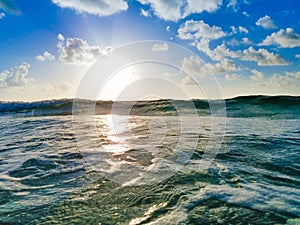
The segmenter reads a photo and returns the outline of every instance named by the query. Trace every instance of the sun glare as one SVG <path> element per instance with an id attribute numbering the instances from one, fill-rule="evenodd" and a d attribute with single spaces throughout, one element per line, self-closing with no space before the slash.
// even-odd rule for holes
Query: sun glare
<path id="1" fill-rule="evenodd" d="M 98 95 L 98 99 L 105 100 L 110 100 L 117 101 L 119 97 L 121 92 L 128 86 L 138 80 L 138 75 L 137 77 L 135 70 L 131 67 L 127 67 L 119 71 L 110 77 L 103 86 L 104 86 L 102 90 L 101 89 Z"/>

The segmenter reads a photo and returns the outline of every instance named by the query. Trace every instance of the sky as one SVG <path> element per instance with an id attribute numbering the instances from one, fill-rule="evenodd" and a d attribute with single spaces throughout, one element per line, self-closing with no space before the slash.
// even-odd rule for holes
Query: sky
<path id="1" fill-rule="evenodd" d="M 209 97 L 209 89 L 203 94 L 196 84 L 206 83 L 203 79 L 213 78 L 224 98 L 246 95 L 300 95 L 300 0 L 294 0 L 127 0 L 0 0 L 0 101 L 32 101 L 48 99 L 71 98 L 78 96 L 78 89 L 91 69 L 100 65 L 104 57 L 124 46 L 129 46 L 134 53 L 140 51 L 134 43 L 146 40 L 157 40 L 149 51 L 157 52 L 166 57 L 172 56 L 175 46 L 179 46 L 191 52 L 191 56 L 179 58 L 175 68 L 157 63 L 149 63 L 129 65 L 118 70 L 97 94 L 97 98 L 114 100 L 129 93 L 127 99 L 134 98 L 134 94 L 140 98 L 158 97 L 181 98 L 181 92 L 191 98 Z M 103 82 L 102 78 L 92 80 L 94 82 Z M 216 92 L 213 87 L 210 92 Z M 97 76 L 102 76 L 100 71 Z"/>

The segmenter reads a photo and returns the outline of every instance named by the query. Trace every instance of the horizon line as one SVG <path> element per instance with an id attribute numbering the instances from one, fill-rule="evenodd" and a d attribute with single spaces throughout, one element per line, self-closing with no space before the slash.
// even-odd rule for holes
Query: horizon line
<path id="1" fill-rule="evenodd" d="M 80 98 L 75 98 L 77 97 L 71 98 L 60 98 L 46 99 L 40 100 L 26 101 L 12 100 L 10 101 L 0 100 L 0 103 L 33 103 L 38 102 L 55 101 L 66 100 L 70 100 L 74 101 L 75 100 L 90 101 L 94 101 L 99 102 L 97 101 L 108 102 L 146 102 L 167 100 L 174 101 L 191 101 L 196 100 L 205 101 L 209 101 L 230 100 L 239 98 L 252 97 L 300 97 L 300 95 L 270 95 L 256 94 L 258 95 L 252 94 L 254 95 L 238 95 L 234 97 L 232 97 L 221 99 L 206 99 L 198 98 L 182 99 L 162 98 L 143 100 L 103 100 L 99 99 L 95 100 L 96 99 Z"/>

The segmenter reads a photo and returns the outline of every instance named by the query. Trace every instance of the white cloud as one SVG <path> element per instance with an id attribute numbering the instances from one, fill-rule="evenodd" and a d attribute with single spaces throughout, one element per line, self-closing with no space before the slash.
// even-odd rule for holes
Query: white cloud
<path id="1" fill-rule="evenodd" d="M 226 42 L 228 45 L 235 46 L 239 46 L 241 43 L 242 42 L 236 39 L 237 38 L 233 38 Z"/>
<path id="2" fill-rule="evenodd" d="M 238 28 L 240 33 L 244 33 L 248 34 L 249 32 L 247 28 L 240 26 Z"/>
<path id="3" fill-rule="evenodd" d="M 300 54 L 296 54 L 295 57 L 295 58 L 299 58 L 300 60 Z"/>
<path id="4" fill-rule="evenodd" d="M 286 76 L 287 75 L 295 79 L 296 80 L 300 80 L 300 71 L 296 72 L 286 72 Z"/>
<path id="5" fill-rule="evenodd" d="M 237 28 L 234 26 L 230 26 L 230 28 L 232 32 L 232 34 L 236 34 L 237 32 Z"/>
<path id="6" fill-rule="evenodd" d="M 38 55 L 34 58 L 37 60 L 42 62 L 45 61 L 45 57 L 42 55 Z"/>
<path id="7" fill-rule="evenodd" d="M 207 25 L 203 20 L 197 21 L 192 20 L 188 20 L 178 28 L 178 37 L 183 40 L 193 40 L 192 45 L 196 46 L 198 50 L 203 52 L 210 57 L 213 61 L 221 61 L 226 62 L 229 58 L 234 59 L 238 58 L 243 61 L 252 61 L 256 62 L 260 66 L 286 65 L 290 64 L 285 61 L 283 57 L 278 54 L 275 54 L 265 49 L 261 49 L 255 50 L 252 46 L 244 50 L 232 51 L 228 49 L 224 43 L 218 46 L 212 50 L 209 45 L 211 40 L 218 39 L 222 37 L 226 36 L 221 27 Z M 233 26 L 231 28 L 233 33 L 238 31 L 247 33 L 249 31 L 247 29 L 241 26 L 238 29 Z M 243 38 L 242 43 L 250 45 L 253 43 L 247 38 Z M 224 72 L 228 70 L 224 70 Z"/>
<path id="8" fill-rule="evenodd" d="M 299 71 L 295 73 L 295 76 L 296 80 L 300 80 L 300 71 Z"/>
<path id="9" fill-rule="evenodd" d="M 191 40 L 210 39 L 208 40 L 218 39 L 222 37 L 226 36 L 221 27 L 215 26 L 211 26 L 207 24 L 202 20 L 199 21 L 189 20 L 182 24 L 178 30 L 178 36 L 180 39 L 187 40 Z"/>
<path id="10" fill-rule="evenodd" d="M 232 75 L 227 74 L 226 76 L 225 74 L 225 79 L 231 81 L 239 79 L 239 75 L 235 74 L 230 74 Z"/>
<path id="11" fill-rule="evenodd" d="M 187 86 L 190 85 L 197 85 L 196 81 L 191 78 L 190 76 L 186 76 L 186 77 L 182 79 L 182 84 Z"/>
<path id="12" fill-rule="evenodd" d="M 300 35 L 295 32 L 292 28 L 286 28 L 286 30 L 282 29 L 279 31 L 275 33 L 275 32 L 265 38 L 262 43 L 258 44 L 260 45 L 265 46 L 273 45 L 277 45 L 282 48 L 288 48 L 299 47 L 300 45 Z"/>
<path id="13" fill-rule="evenodd" d="M 5 13 L 1 12 L 0 15 L 0 19 L 4 18 L 5 17 Z"/>
<path id="14" fill-rule="evenodd" d="M 49 85 L 51 84 L 43 85 L 33 85 L 30 87 L 34 90 L 32 91 L 43 92 L 46 96 L 48 95 L 59 94 L 69 92 L 70 90 L 74 91 L 75 87 L 75 85 L 67 82 L 63 82 L 61 83 L 55 84 Z"/>
<path id="15" fill-rule="evenodd" d="M 245 11 L 243 11 L 242 14 L 247 17 L 250 17 L 249 13 Z"/>
<path id="16" fill-rule="evenodd" d="M 142 9 L 141 8 L 141 13 L 140 14 L 145 17 L 150 17 L 151 15 L 149 11 Z"/>
<path id="17" fill-rule="evenodd" d="M 293 10 L 284 10 L 278 13 L 281 14 L 279 15 L 286 17 L 286 16 L 290 16 L 295 14 L 295 11 Z"/>
<path id="18" fill-rule="evenodd" d="M 62 42 L 65 40 L 64 36 L 60 33 L 59 32 L 58 37 L 59 41 L 63 41 Z"/>
<path id="19" fill-rule="evenodd" d="M 192 45 L 196 46 L 198 50 L 203 52 L 209 56 L 212 60 L 219 61 L 224 60 L 224 56 L 228 54 L 232 54 L 235 52 L 231 52 L 225 53 L 226 49 L 218 49 L 225 46 L 224 44 L 218 48 L 218 47 L 213 50 L 210 49 L 209 45 L 211 40 L 215 40 L 223 37 L 226 36 L 225 32 L 223 31 L 221 27 L 215 26 L 211 26 L 207 24 L 202 20 L 199 21 L 189 20 L 183 24 L 179 27 L 178 32 L 178 37 L 183 40 L 192 40 Z M 220 51 L 223 51 L 224 54 L 221 55 Z M 233 31 L 236 28 L 232 27 Z"/>
<path id="20" fill-rule="evenodd" d="M 228 0 L 227 6 L 226 7 L 233 10 L 235 12 L 237 12 L 239 10 L 240 6 L 242 3 L 248 4 L 250 3 L 246 0 Z"/>
<path id="21" fill-rule="evenodd" d="M 290 88 L 294 87 L 299 90 L 299 83 L 300 75 L 300 71 L 298 72 L 290 73 L 286 72 L 285 74 L 275 74 L 269 78 L 264 82 L 258 83 L 258 85 L 270 88 L 274 90 Z"/>
<path id="22" fill-rule="evenodd" d="M 42 62 L 47 61 L 51 61 L 55 60 L 55 56 L 50 53 L 46 51 L 41 55 L 38 55 L 34 58 L 37 58 L 35 59 Z"/>
<path id="23" fill-rule="evenodd" d="M 63 8 L 70 8 L 80 13 L 86 13 L 93 14 L 99 16 L 107 16 L 115 14 L 128 9 L 128 5 L 126 1 L 122 0 L 70 0 L 52 0 L 53 3 Z"/>
<path id="24" fill-rule="evenodd" d="M 224 43 L 211 50 L 209 46 L 209 41 L 204 39 L 195 44 L 198 50 L 203 52 L 213 60 L 218 61 L 225 60 L 223 59 L 229 58 L 236 59 L 238 58 L 243 61 L 252 61 L 256 62 L 260 66 L 286 65 L 290 64 L 289 63 L 285 61 L 283 57 L 277 54 L 272 53 L 268 51 L 265 49 L 260 49 L 256 50 L 252 47 L 249 47 L 249 48 L 242 51 L 240 50 L 236 51 L 232 51 L 228 49 Z"/>
<path id="25" fill-rule="evenodd" d="M 171 0 L 173 1 L 165 0 L 140 0 L 138 1 L 142 4 L 150 4 L 151 8 L 156 16 L 165 20 L 167 20 L 176 21 L 182 17 L 181 9 L 183 2 L 183 0 Z"/>
<path id="26" fill-rule="evenodd" d="M 166 29 L 167 32 L 170 32 L 170 26 L 167 26 Z"/>
<path id="27" fill-rule="evenodd" d="M 251 45 L 254 43 L 252 41 L 247 38 L 242 38 L 242 43 L 246 45 Z"/>
<path id="28" fill-rule="evenodd" d="M 257 26 L 260 26 L 266 29 L 273 29 L 278 27 L 273 23 L 273 20 L 269 17 L 271 16 L 266 15 L 263 17 L 259 18 L 257 22 L 256 23 Z"/>
<path id="29" fill-rule="evenodd" d="M 75 64 L 80 65 L 93 63 L 97 58 L 101 56 L 107 52 L 111 50 L 111 47 L 108 47 L 103 50 L 101 50 L 99 46 L 95 45 L 94 46 L 90 46 L 87 42 L 88 41 L 78 38 L 69 38 L 65 39 L 60 33 L 58 36 L 59 42 L 57 46 L 60 54 L 59 57 L 59 61 L 69 64 Z"/>
<path id="30" fill-rule="evenodd" d="M 203 0 L 187 0 L 186 4 L 188 5 L 186 6 L 184 16 L 187 16 L 193 13 L 200 13 L 204 11 L 211 12 L 215 12 L 222 4 L 222 0 L 209 0 L 211 1 Z"/>
<path id="31" fill-rule="evenodd" d="M 203 52 L 207 55 L 212 58 L 213 52 L 210 48 L 209 46 L 209 42 L 211 42 L 207 39 L 201 39 L 201 40 L 195 43 L 193 43 L 197 48 L 198 50 Z"/>
<path id="32" fill-rule="evenodd" d="M 0 73 L 0 86 L 3 87 L 9 87 L 24 86 L 31 82 L 33 80 L 31 79 L 26 78 L 26 77 L 28 74 L 30 66 L 28 63 L 24 62 L 21 65 L 17 66 L 14 67 L 8 70 L 5 70 Z"/>
<path id="33" fill-rule="evenodd" d="M 220 45 L 219 45 L 214 49 L 212 53 L 213 53 L 211 57 L 212 57 L 212 59 L 220 61 L 221 60 L 225 57 L 234 58 L 242 57 L 241 56 L 241 52 L 239 51 L 232 51 L 228 49 L 224 43 Z"/>
<path id="34" fill-rule="evenodd" d="M 233 58 L 237 58 L 242 56 L 242 52 L 240 51 L 232 51 L 228 49 L 224 43 L 220 45 L 218 45 L 215 49 L 211 50 L 209 47 L 209 45 L 208 41 L 204 40 L 201 41 L 197 43 L 197 48 L 198 50 L 203 52 L 207 55 L 213 60 L 218 61 L 220 61 L 226 58 L 226 57 Z"/>
<path id="35" fill-rule="evenodd" d="M 48 88 L 51 89 L 47 91 L 50 91 L 59 93 L 67 91 L 75 87 L 71 84 L 66 82 L 64 82 L 53 86 L 51 86 Z"/>
<path id="36" fill-rule="evenodd" d="M 253 74 L 250 78 L 255 81 L 257 81 L 263 79 L 264 77 L 263 73 L 255 69 L 254 69 L 250 71 L 253 73 L 251 74 Z"/>
<path id="37" fill-rule="evenodd" d="M 221 62 L 214 64 L 212 64 L 208 63 L 207 65 L 214 74 L 218 74 L 222 73 L 235 71 L 239 70 L 236 66 L 232 60 L 227 59 L 223 59 Z"/>
<path id="38" fill-rule="evenodd" d="M 198 57 L 194 56 L 189 56 L 191 57 L 185 57 L 183 60 L 182 64 L 181 69 L 188 74 L 193 75 L 202 75 L 204 70 L 207 71 L 207 68 L 204 68 L 205 66 L 202 60 Z"/>
<path id="39" fill-rule="evenodd" d="M 227 3 L 227 8 L 232 8 L 234 12 L 235 10 L 235 13 L 238 9 L 238 5 L 237 0 L 230 0 L 228 4 Z"/>
<path id="40" fill-rule="evenodd" d="M 218 63 L 213 64 L 211 63 L 204 64 L 200 58 L 195 56 L 191 56 L 189 57 L 185 57 L 182 64 L 181 69 L 188 74 L 196 76 L 205 76 L 214 74 L 218 74 L 222 73 L 227 72 L 237 71 L 238 69 L 235 65 L 232 60 L 225 59 Z"/>
<path id="41" fill-rule="evenodd" d="M 242 26 L 240 26 L 237 28 L 234 26 L 230 26 L 231 32 L 232 30 L 231 34 L 235 34 L 239 32 L 238 31 L 241 33 L 249 33 L 248 29 Z"/>
<path id="42" fill-rule="evenodd" d="M 154 44 L 152 48 L 152 51 L 156 51 L 154 52 L 161 51 L 168 51 L 169 47 L 167 43 L 162 43 L 164 44 Z"/>
<path id="43" fill-rule="evenodd" d="M 200 13 L 205 11 L 209 12 L 213 12 L 217 10 L 221 5 L 222 4 L 222 0 L 209 0 L 211 1 L 203 0 L 137 0 L 142 4 L 146 5 L 150 5 L 150 6 L 156 16 L 162 19 L 172 21 L 177 21 L 193 13 Z"/>
<path id="44" fill-rule="evenodd" d="M 284 87 L 289 87 L 294 83 L 294 79 L 291 77 L 287 75 L 284 75 L 274 74 L 265 84 L 268 86 L 281 88 Z"/>
<path id="45" fill-rule="evenodd" d="M 249 47 L 249 48 L 242 51 L 243 54 L 241 60 L 246 61 L 255 61 L 260 66 L 264 66 L 283 65 L 288 65 L 289 63 L 284 60 L 282 56 L 270 52 L 265 49 L 260 49 L 256 50 L 252 47 Z"/>

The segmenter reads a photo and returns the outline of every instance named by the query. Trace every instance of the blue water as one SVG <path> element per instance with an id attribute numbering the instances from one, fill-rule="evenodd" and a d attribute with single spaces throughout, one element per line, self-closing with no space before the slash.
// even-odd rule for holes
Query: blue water
<path id="1" fill-rule="evenodd" d="M 74 119 L 71 114 L 72 100 L 64 100 L 35 103 L 0 103 L 0 125 L 0 224 L 167 224 L 300 224 L 300 110 L 299 97 L 274 97 L 256 96 L 256 97 L 227 100 L 227 116 L 219 120 L 227 124 L 222 132 L 213 134 L 222 140 L 222 145 L 210 159 L 207 155 L 208 147 L 215 144 L 211 140 L 211 123 L 207 103 L 198 101 L 199 125 L 196 129 L 188 122 L 189 118 L 176 115 L 166 101 L 140 102 L 129 117 L 120 115 L 114 121 L 119 130 L 112 130 L 112 117 L 109 113 L 109 106 L 93 118 L 93 124 L 80 123 L 74 126 Z M 188 124 L 184 132 L 180 131 L 183 121 Z"/>

